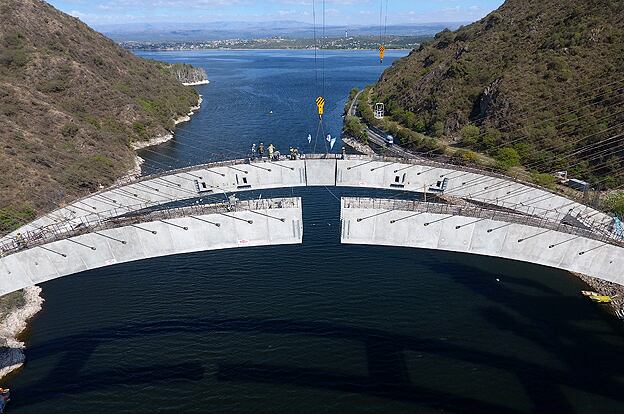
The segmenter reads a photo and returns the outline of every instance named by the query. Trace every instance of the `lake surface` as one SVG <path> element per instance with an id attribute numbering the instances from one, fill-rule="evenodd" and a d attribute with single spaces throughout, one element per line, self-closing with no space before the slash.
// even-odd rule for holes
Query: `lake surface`
<path id="1" fill-rule="evenodd" d="M 176 256 L 105 268 L 44 284 L 44 310 L 32 323 L 27 342 L 27 365 L 5 383 L 13 390 L 11 414 L 156 413 L 506 413 L 616 413 L 624 411 L 624 331 L 620 322 L 578 294 L 584 285 L 566 272 L 498 259 L 413 249 L 340 245 L 339 203 L 334 196 L 371 194 L 357 189 L 304 188 L 262 192 L 262 196 L 293 195 L 304 197 L 304 245 L 230 250 Z M 282 150 L 294 145 L 306 150 L 308 133 L 316 133 L 314 63 L 312 52 L 288 51 L 147 52 L 141 56 L 173 62 L 186 62 L 205 67 L 212 84 L 197 88 L 205 96 L 202 110 L 188 123 L 180 126 L 176 140 L 143 154 L 149 171 L 247 154 L 253 142 L 273 143 Z M 338 136 L 344 102 L 350 89 L 374 82 L 383 70 L 373 52 L 327 52 L 326 61 L 327 130 Z M 388 64 L 405 52 L 389 52 Z"/>

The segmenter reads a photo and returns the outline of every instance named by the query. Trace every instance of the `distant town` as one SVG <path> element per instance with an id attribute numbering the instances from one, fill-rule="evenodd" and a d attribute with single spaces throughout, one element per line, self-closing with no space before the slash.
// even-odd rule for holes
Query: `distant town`
<path id="1" fill-rule="evenodd" d="M 162 42 L 128 41 L 119 42 L 121 46 L 127 49 L 138 50 L 191 50 L 214 49 L 314 49 L 314 39 L 306 38 L 302 39 L 281 37 L 268 37 L 270 38 L 246 39 L 233 39 L 185 42 L 181 41 Z M 377 49 L 381 43 L 378 36 L 347 36 L 328 38 L 317 41 L 324 49 L 339 50 L 364 50 Z M 384 41 L 386 49 L 415 49 L 422 43 L 432 38 L 427 36 L 388 36 Z"/>

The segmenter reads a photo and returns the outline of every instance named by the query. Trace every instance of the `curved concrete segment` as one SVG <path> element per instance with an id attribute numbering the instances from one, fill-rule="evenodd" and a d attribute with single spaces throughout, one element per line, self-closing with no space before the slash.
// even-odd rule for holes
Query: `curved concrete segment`
<path id="1" fill-rule="evenodd" d="M 38 231 L 41 227 L 62 225 L 70 229 L 83 218 L 109 218 L 172 202 L 204 197 L 209 199 L 217 194 L 221 199 L 224 194 L 236 193 L 250 190 L 306 186 L 305 161 L 299 160 L 273 162 L 261 161 L 250 163 L 245 160 L 233 160 L 190 167 L 150 176 L 143 177 L 131 183 L 114 186 L 85 197 L 40 218 L 13 232 L 11 236 L 29 231 Z"/>
<path id="2" fill-rule="evenodd" d="M 427 160 L 401 160 L 392 158 L 376 159 L 372 157 L 359 157 L 355 159 L 350 157 L 346 160 L 338 161 L 336 171 L 336 186 L 365 187 L 379 189 L 387 189 L 443 195 L 481 202 L 532 215 L 556 217 L 561 214 L 571 214 L 590 225 L 597 223 L 611 223 L 612 219 L 608 216 L 582 204 L 528 183 L 517 181 L 502 175 L 465 167 L 444 164 Z"/>
<path id="3" fill-rule="evenodd" d="M 198 206 L 154 212 L 146 215 L 107 220 L 79 230 L 68 238 L 66 234 L 58 240 L 48 241 L 20 247 L 17 251 L 0 259 L 0 296 L 30 286 L 60 277 L 92 269 L 161 256 L 220 249 L 269 245 L 297 244 L 302 242 L 303 230 L 301 200 L 297 198 L 243 201 L 234 207 L 225 205 Z"/>
<path id="4" fill-rule="evenodd" d="M 402 159 L 364 156 L 348 156 L 343 160 L 339 155 L 309 155 L 304 159 L 269 162 L 265 160 L 248 161 L 238 160 L 196 166 L 157 175 L 144 177 L 132 183 L 110 188 L 86 197 L 36 220 L 11 234 L 37 231 L 46 226 L 56 226 L 70 230 L 85 217 L 109 218 L 157 205 L 200 197 L 207 197 L 250 190 L 307 186 L 330 186 L 359 187 L 427 193 L 467 199 L 490 204 L 537 216 L 556 217 L 562 214 L 571 214 L 575 219 L 587 226 L 612 226 L 612 218 L 587 206 L 534 186 L 492 173 L 464 167 L 443 164 L 423 159 L 406 160 Z"/>
<path id="5" fill-rule="evenodd" d="M 562 224 L 556 221 L 491 210 L 414 202 L 398 202 L 394 200 L 343 198 L 341 214 L 342 222 L 342 243 L 409 247 L 450 251 L 498 257 L 533 263 L 580 273 L 624 285 L 624 244 L 607 238 L 602 234 Z"/>

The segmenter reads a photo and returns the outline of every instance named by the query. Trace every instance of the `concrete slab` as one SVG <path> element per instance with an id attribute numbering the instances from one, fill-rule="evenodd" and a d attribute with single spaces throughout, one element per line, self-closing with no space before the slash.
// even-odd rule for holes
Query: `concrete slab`
<path id="1" fill-rule="evenodd" d="M 280 201 L 266 200 L 251 202 L 260 205 L 274 207 L 255 210 L 245 210 L 197 215 L 199 220 L 186 216 L 157 221 L 144 222 L 136 225 L 126 225 L 97 232 L 119 240 L 118 241 L 92 233 L 81 235 L 35 247 L 0 258 L 0 295 L 59 277 L 125 262 L 147 259 L 153 257 L 217 249 L 301 243 L 303 235 L 301 199 L 281 199 Z M 219 227 L 209 223 L 219 223 Z M 155 234 L 145 230 L 154 230 Z"/>
<path id="2" fill-rule="evenodd" d="M 615 283 L 624 283 L 624 276 L 620 269 L 624 268 L 624 248 L 613 245 L 607 245 L 599 241 L 560 231 L 511 222 L 458 215 L 454 216 L 407 210 L 399 211 L 380 208 L 367 208 L 366 204 L 381 206 L 384 200 L 374 200 L 366 199 L 359 203 L 352 199 L 344 198 L 342 202 L 341 216 L 343 220 L 341 242 L 347 244 L 362 244 L 407 247 L 442 250 L 498 257 L 537 264 L 585 274 Z M 357 221 L 358 217 L 372 217 L 376 218 Z M 404 217 L 400 222 L 396 222 L 399 217 Z M 393 205 L 391 200 L 387 200 L 389 205 Z M 390 224 L 389 220 L 395 220 L 394 224 Z"/>

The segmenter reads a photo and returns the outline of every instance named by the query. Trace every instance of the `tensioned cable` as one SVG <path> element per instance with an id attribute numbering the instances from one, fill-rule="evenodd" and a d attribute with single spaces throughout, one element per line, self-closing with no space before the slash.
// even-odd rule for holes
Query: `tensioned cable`
<path id="1" fill-rule="evenodd" d="M 551 121 L 557 120 L 563 116 L 566 116 L 574 114 L 580 110 L 595 105 L 605 102 L 601 101 L 597 101 L 575 110 L 539 121 L 534 121 L 530 126 L 534 127 L 536 126 L 543 125 Z M 515 132 L 520 132 L 524 134 L 524 136 L 504 143 L 508 145 L 524 140 L 526 137 L 526 130 L 529 126 L 526 125 L 515 129 L 500 132 L 509 135 Z M 607 109 L 613 106 L 620 105 L 622 102 L 616 102 L 611 104 L 603 106 L 597 110 L 588 114 L 582 116 L 575 120 L 581 119 Z M 600 95 L 591 97 L 588 101 L 593 100 L 602 95 L 607 94 L 616 93 L 617 95 L 611 98 L 615 98 L 624 95 L 624 91 L 610 91 Z M 438 149 L 434 149 L 421 153 L 420 156 L 424 156 L 431 155 L 438 151 Z M 553 127 L 556 128 L 568 124 L 574 120 L 569 120 L 554 125 Z M 489 131 L 484 131 L 477 134 L 476 138 L 484 137 Z M 557 106 L 554 104 L 542 108 L 541 112 L 547 108 Z"/>
<path id="2" fill-rule="evenodd" d="M 612 117 L 621 114 L 624 110 L 613 114 L 608 115 L 602 118 L 597 119 L 596 122 L 601 122 Z M 527 168 L 533 168 L 538 165 L 545 165 L 546 161 L 542 162 L 538 162 L 529 164 L 530 167 L 524 166 Z M 585 139 L 592 136 L 597 135 L 597 132 L 588 136 L 582 138 L 575 142 L 581 142 Z M 525 137 L 505 143 L 509 145 L 515 142 L 520 141 L 525 139 Z M 569 143 L 561 143 L 563 144 L 549 148 L 551 149 L 560 148 L 560 147 Z M 457 178 L 465 175 L 469 173 L 464 173 L 456 177 L 446 177 L 449 178 Z M 547 137 L 544 138 L 537 141 L 537 142 L 541 142 L 549 138 Z M 607 130 L 612 129 L 612 127 L 607 129 Z"/>
<path id="3" fill-rule="evenodd" d="M 387 34 L 388 18 L 388 14 L 389 0 L 386 0 L 386 11 L 385 15 L 384 34 L 384 42 L 387 38 Z"/>
<path id="4" fill-rule="evenodd" d="M 574 104 L 570 103 L 570 107 L 566 106 L 565 108 L 576 107 L 575 113 L 578 109 L 578 106 L 606 95 L 617 92 L 617 90 L 610 90 L 600 94 L 591 96 L 590 98 L 584 99 Z M 579 97 L 597 92 L 599 90 L 615 84 L 621 84 L 617 87 L 620 88 L 624 86 L 624 78 L 607 84 L 600 85 L 597 90 L 592 90 L 578 94 Z M 557 104 L 547 104 L 536 109 L 532 112 L 539 113 L 543 112 L 547 109 L 557 106 Z M 486 120 L 495 115 L 496 114 L 490 114 L 490 115 L 479 117 L 472 119 L 472 123 L 477 123 Z M 549 118 L 543 121 L 538 121 L 536 125 L 547 122 L 550 120 L 569 114 L 570 113 L 558 115 L 552 118 Z M 588 86 L 598 82 L 589 82 L 584 86 Z M 522 115 L 526 115 L 530 112 L 526 111 L 518 114 Z M 599 101 L 594 103 L 600 103 Z"/>

